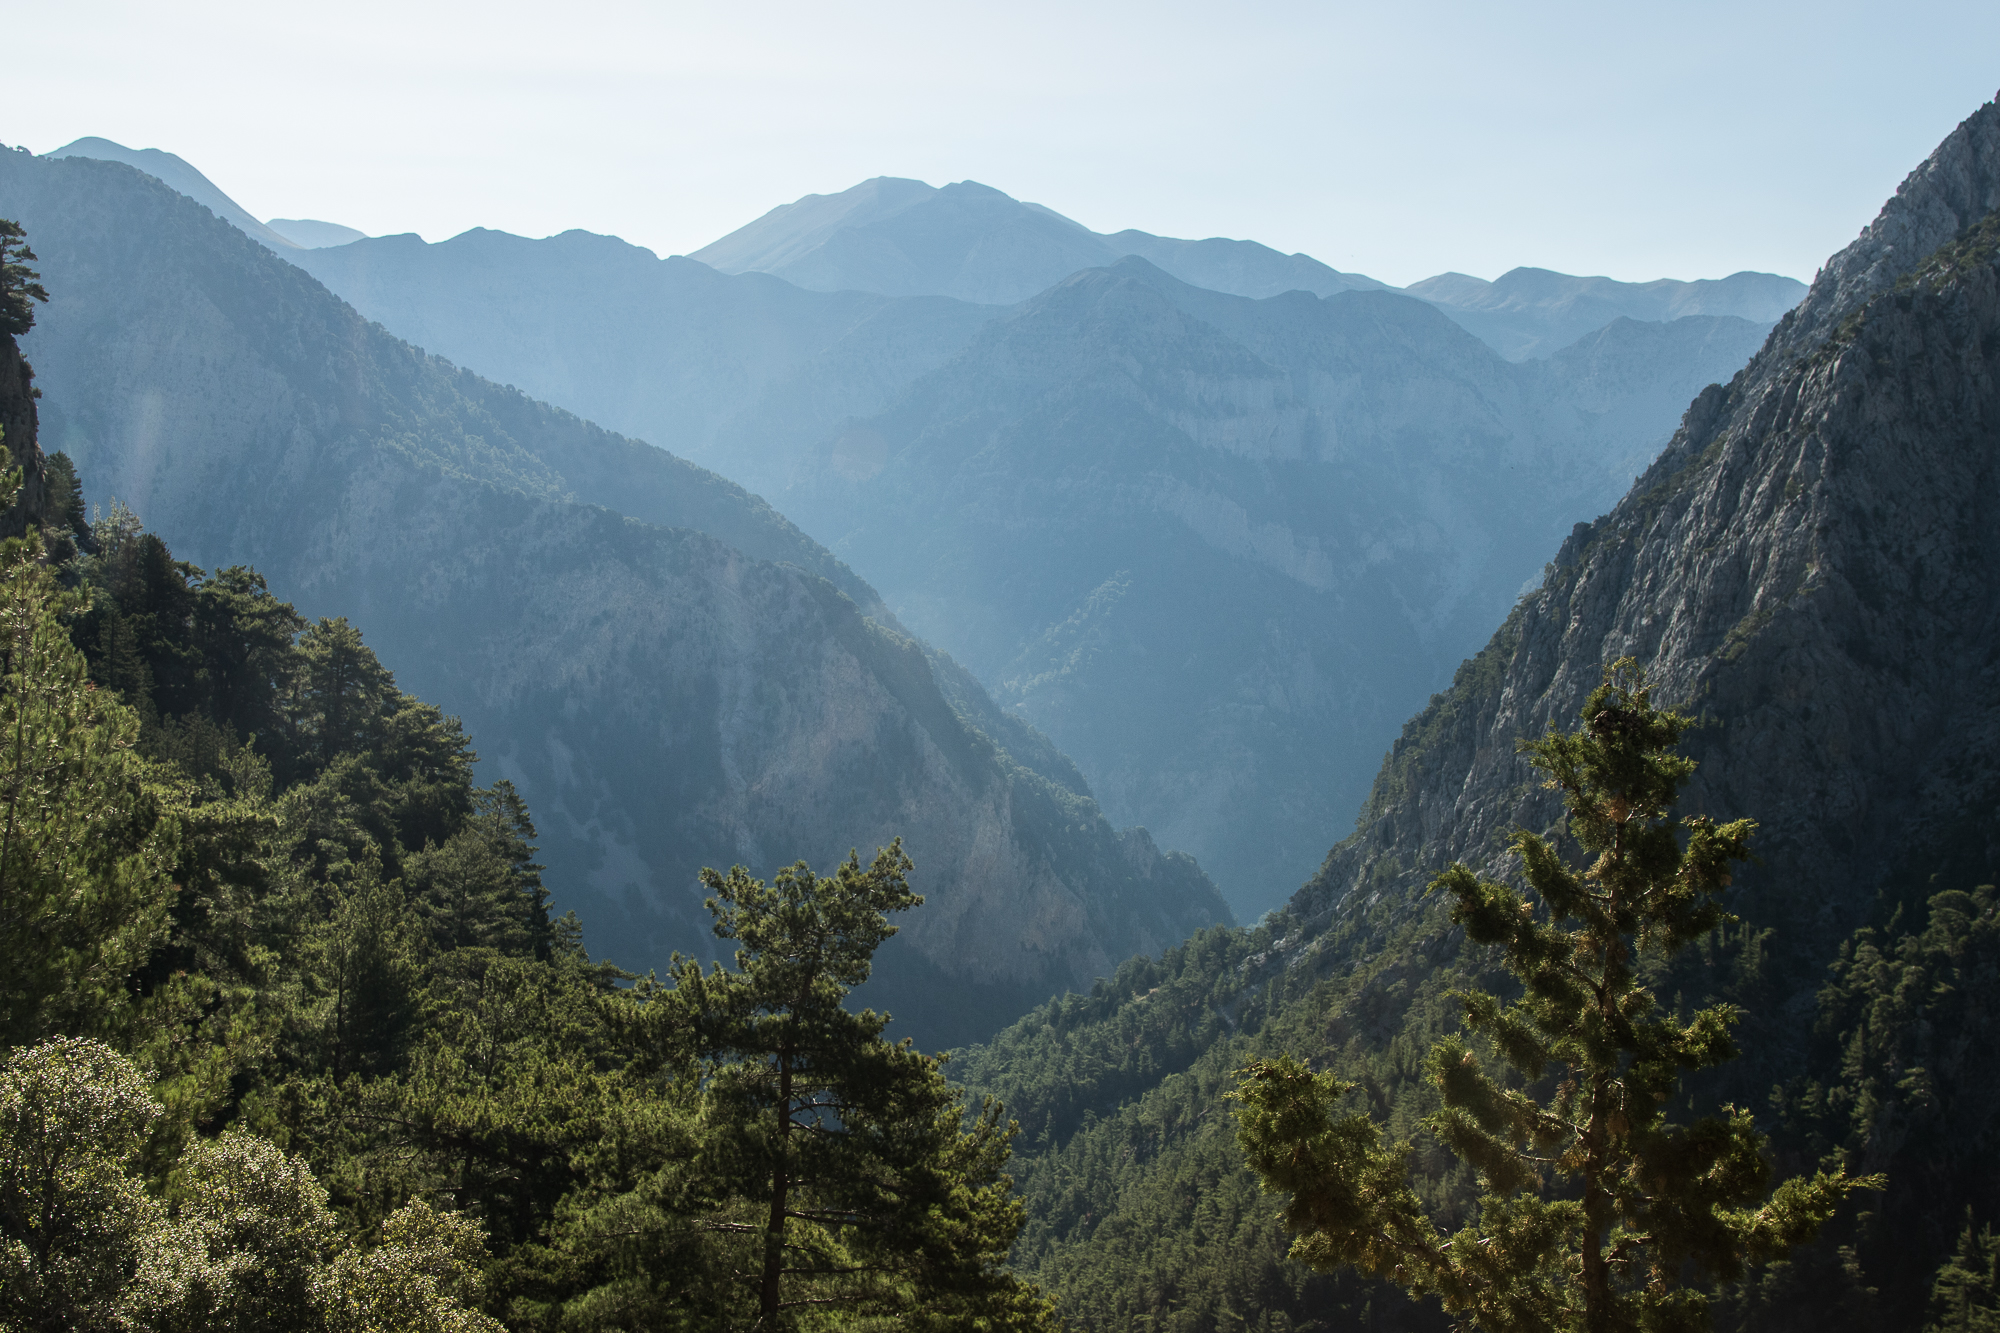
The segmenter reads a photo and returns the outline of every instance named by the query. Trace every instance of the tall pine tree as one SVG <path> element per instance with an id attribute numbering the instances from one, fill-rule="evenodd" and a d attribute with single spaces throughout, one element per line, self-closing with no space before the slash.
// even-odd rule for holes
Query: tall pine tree
<path id="1" fill-rule="evenodd" d="M 1475 1218 L 1447 1236 L 1425 1214 L 1407 1180 L 1408 1145 L 1388 1146 L 1368 1116 L 1339 1116 L 1343 1085 L 1288 1058 L 1249 1065 L 1238 1087 L 1240 1143 L 1268 1188 L 1292 1196 L 1283 1216 L 1297 1236 L 1291 1254 L 1318 1269 L 1353 1265 L 1441 1302 L 1446 1310 L 1491 1333 L 1685 1331 L 1707 1327 L 1707 1299 L 1689 1277 L 1734 1281 L 1750 1261 L 1778 1258 L 1811 1236 L 1850 1190 L 1880 1183 L 1825 1171 L 1772 1188 L 1751 1114 L 1733 1107 L 1682 1128 L 1662 1115 L 1682 1076 L 1732 1059 L 1733 1008 L 1717 1005 L 1685 1017 L 1662 1011 L 1639 977 L 1644 954 L 1668 958 L 1729 919 L 1719 901 L 1734 863 L 1748 859 L 1753 822 L 1670 816 L 1695 763 L 1674 750 L 1690 719 L 1656 707 L 1635 662 L 1617 662 L 1583 706 L 1581 727 L 1521 746 L 1565 801 L 1568 833 L 1586 856 L 1585 869 L 1572 869 L 1548 840 L 1522 830 L 1512 838 L 1530 895 L 1454 865 L 1434 880 L 1472 944 L 1497 946 L 1524 991 L 1513 1004 L 1479 990 L 1461 995 L 1467 1029 L 1516 1073 L 1495 1080 L 1471 1045 L 1455 1036 L 1435 1046 L 1427 1069 L 1443 1105 L 1424 1125 L 1474 1169 L 1484 1189 Z"/>

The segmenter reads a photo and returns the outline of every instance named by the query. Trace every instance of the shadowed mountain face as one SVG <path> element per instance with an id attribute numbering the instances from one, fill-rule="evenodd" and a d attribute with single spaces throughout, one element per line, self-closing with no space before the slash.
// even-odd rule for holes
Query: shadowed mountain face
<path id="1" fill-rule="evenodd" d="M 1740 1006 L 1739 1059 L 1694 1080 L 1678 1124 L 1727 1102 L 1755 1109 L 1782 1174 L 1810 1173 L 1831 1149 L 1888 1178 L 1809 1247 L 1716 1294 L 1719 1333 L 1917 1333 L 1939 1265 L 1955 1252 L 1964 1218 L 2000 1210 L 2000 1101 L 1995 1095 L 1993 948 L 1952 904 L 1926 909 L 1932 895 L 2000 879 L 2000 524 L 2000 105 L 1986 104 L 1944 141 L 1730 383 L 1700 392 L 1666 450 L 1608 513 L 1547 548 L 1556 558 L 1451 685 L 1408 722 L 1379 772 L 1359 825 L 1285 909 L 1254 931 L 1211 933 L 1158 960 L 1135 960 L 1087 1003 L 1052 1003 L 958 1065 L 970 1088 L 997 1095 L 1041 1136 L 1015 1160 L 1030 1214 L 1015 1259 L 1081 1328 L 1276 1326 L 1442 1329 L 1445 1319 L 1349 1275 L 1313 1275 L 1284 1257 L 1289 1242 L 1215 1108 L 1246 1062 L 1284 1050 L 1360 1087 L 1355 1099 L 1398 1132 L 1411 1102 L 1434 1095 L 1414 1056 L 1460 1025 L 1453 989 L 1502 981 L 1491 950 L 1471 949 L 1428 883 L 1456 859 L 1491 877 L 1516 877 L 1505 839 L 1517 827 L 1560 835 L 1560 807 L 1516 749 L 1517 739 L 1569 727 L 1608 662 L 1632 654 L 1650 670 L 1658 701 L 1699 717 L 1683 746 L 1699 763 L 1680 813 L 1756 818 L 1758 862 L 1739 872 L 1726 905 L 1741 918 L 1659 971 L 1658 993 L 1686 1011 L 1719 999 Z M 1922 986 L 1895 968 L 1927 914 L 1957 952 Z M 1421 1151 L 1413 1164 L 1434 1207 L 1470 1202 Z M 1854 1029 L 1828 971 L 1847 960 L 1843 985 L 1875 999 Z M 1912 1058 L 1867 1065 L 1885 1032 Z"/>
<path id="2" fill-rule="evenodd" d="M 878 177 L 836 195 L 808 197 L 781 207 L 691 255 L 725 273 L 766 272 L 816 291 L 864 291 L 892 295 L 944 295 L 981 303 L 1010 304 L 1026 299 L 1081 269 L 1103 266 L 1136 254 L 1189 283 L 1259 298 L 1298 288 L 1318 294 L 1383 287 L 1371 278 L 1338 272 L 1304 255 L 1285 255 L 1255 242 L 1220 239 L 1185 241 L 1130 230 L 1101 236 L 1042 206 L 1017 201 L 997 190 L 968 180 L 936 189 L 920 181 Z"/>
<path id="3" fill-rule="evenodd" d="M 27 226 L 53 298 L 26 344 L 42 387 L 42 442 L 75 458 L 95 499 L 126 501 L 183 556 L 202 564 L 254 563 L 307 613 L 350 615 L 406 687 L 464 717 L 489 775 L 513 778 L 534 805 L 560 905 L 579 910 L 594 948 L 632 967 L 658 966 L 669 950 L 711 951 L 695 871 L 740 861 L 763 874 L 802 855 L 818 863 L 904 835 L 928 901 L 885 955 L 877 992 L 924 1042 L 956 1041 L 989 1029 L 1052 989 L 1087 985 L 1111 961 L 1228 915 L 1198 866 L 1106 824 L 1071 766 L 1017 720 L 1003 717 L 969 678 L 898 631 L 868 585 L 760 501 L 718 476 L 462 371 L 374 328 L 312 280 L 177 194 L 118 164 L 0 152 L 0 212 Z"/>
<path id="4" fill-rule="evenodd" d="M 1601 277 L 1577 277 L 1534 268 L 1516 268 L 1492 282 L 1449 272 L 1411 285 L 1406 291 L 1431 303 L 1512 361 L 1545 357 L 1619 318 L 1647 321 L 1668 321 L 1691 315 L 1731 316 L 1761 323 L 1773 323 L 1804 298 L 1806 287 L 1791 278 L 1745 271 L 1717 280 L 1627 283 Z"/>

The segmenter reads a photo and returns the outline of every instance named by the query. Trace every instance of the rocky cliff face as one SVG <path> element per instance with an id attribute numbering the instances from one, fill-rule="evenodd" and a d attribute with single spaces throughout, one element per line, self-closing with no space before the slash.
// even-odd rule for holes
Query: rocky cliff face
<path id="1" fill-rule="evenodd" d="M 1228 913 L 1193 861 L 1157 852 L 1143 833 L 1119 834 L 1046 756 L 1026 767 L 951 707 L 921 646 L 900 633 L 865 583 L 750 494 L 664 452 L 610 434 L 400 343 L 206 211 L 125 166 L 75 158 L 52 161 L 0 154 L 0 215 L 19 217 L 36 242 L 52 297 L 29 346 L 42 372 L 44 436 L 75 459 L 95 500 L 125 500 L 184 557 L 206 565 L 253 562 L 306 613 L 352 616 L 405 687 L 464 717 L 490 775 L 514 778 L 537 811 L 559 904 L 580 910 L 593 948 L 633 967 L 657 966 L 670 949 L 712 950 L 694 872 L 739 861 L 764 874 L 800 856 L 818 863 L 904 835 L 927 898 L 883 961 L 880 992 L 924 1042 L 957 1041 L 990 1029 L 1052 989 L 1086 985 L 1115 958 L 1166 943 Z"/>
<path id="2" fill-rule="evenodd" d="M 1693 810 L 1758 818 L 1763 865 L 1741 875 L 1732 907 L 1752 923 L 1776 927 L 1774 952 L 1789 1000 L 1784 1013 L 1752 1016 L 1766 1026 L 1761 1050 L 1797 1050 L 1824 967 L 1847 932 L 1901 903 L 1920 904 L 1934 874 L 1988 876 L 2000 860 L 1997 674 L 2000 668 L 2000 274 L 2000 109 L 1989 103 L 1970 118 L 1904 184 L 1863 237 L 1828 263 L 1805 301 L 1739 376 L 1698 396 L 1668 449 L 1609 514 L 1572 532 L 1539 587 L 1398 740 L 1354 835 L 1336 849 L 1290 909 L 1313 931 L 1338 916 L 1409 913 L 1429 876 L 1456 858 L 1503 872 L 1502 840 L 1514 826 L 1548 827 L 1556 811 L 1514 752 L 1514 738 L 1569 724 L 1606 663 L 1627 654 L 1646 664 L 1667 697 L 1704 720 L 1690 747 L 1702 765 L 1688 796 Z"/>

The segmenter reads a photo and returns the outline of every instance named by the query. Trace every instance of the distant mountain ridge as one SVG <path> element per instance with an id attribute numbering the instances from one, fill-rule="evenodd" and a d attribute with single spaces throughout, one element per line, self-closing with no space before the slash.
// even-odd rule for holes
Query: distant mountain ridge
<path id="1" fill-rule="evenodd" d="M 1014 304 L 1085 267 L 1104 267 L 1133 254 L 1191 285 L 1258 299 L 1300 289 L 1323 297 L 1340 291 L 1389 289 L 1366 275 L 1339 272 L 1304 254 L 1286 255 L 1255 242 L 1229 239 L 1181 240 L 1130 230 L 1102 236 L 1046 208 L 970 181 L 934 188 L 921 181 L 877 177 L 835 195 L 810 195 L 775 210 L 689 255 L 726 273 L 767 272 L 816 291 L 857 290 L 889 295 L 945 295 L 985 303 Z M 1491 282 L 1457 273 L 1442 274 L 1402 289 L 1433 304 L 1511 360 L 1543 358 L 1615 319 L 1669 320 L 1686 315 L 1722 315 L 1772 323 L 1806 294 L 1795 279 L 1747 272 L 1716 280 L 1629 283 L 1520 267 Z"/>
<path id="2" fill-rule="evenodd" d="M 577 907 L 594 950 L 640 968 L 662 965 L 669 951 L 713 952 L 695 870 L 739 861 L 765 874 L 801 855 L 819 864 L 903 834 L 929 902 L 885 953 L 872 995 L 928 1045 L 962 1042 L 1055 990 L 1081 986 L 1130 949 L 1159 947 L 1229 912 L 1197 865 L 1135 830 L 1112 830 L 1067 762 L 1017 720 L 1005 720 L 969 679 L 901 631 L 869 586 L 753 495 L 654 447 L 609 433 L 392 339 L 296 269 L 151 177 L 115 163 L 0 151 L 0 213 L 26 225 L 53 297 L 26 343 L 42 386 L 42 440 L 76 459 L 95 502 L 124 501 L 196 563 L 255 563 L 310 614 L 349 614 L 401 680 L 465 719 L 490 774 L 512 778 L 535 808 L 559 905 Z"/>
<path id="3" fill-rule="evenodd" d="M 767 272 L 810 290 L 866 292 L 890 296 L 945 296 L 980 304 L 1014 305 L 1083 268 L 1105 266 L 1135 254 L 1189 284 L 1258 299 L 1297 289 L 1318 294 L 1391 288 L 1365 275 L 1339 272 L 1303 253 L 1287 255 L 1250 240 L 1165 238 L 1132 229 L 1102 236 L 1049 209 L 967 180 L 939 188 L 917 180 L 878 176 L 834 195 L 810 195 L 779 207 L 689 256 L 727 274 Z M 1443 273 L 1401 289 L 1433 304 L 1511 360 L 1541 359 L 1619 317 L 1653 322 L 1704 313 L 1772 323 L 1805 294 L 1804 284 L 1778 275 L 1743 272 L 1722 279 L 1633 283 L 1519 267 L 1492 282 L 1458 273 Z M 309 219 L 256 220 L 184 160 L 158 149 L 135 150 L 95 137 L 78 140 L 49 154 L 91 156 L 136 166 L 187 194 L 281 254 L 346 245 L 365 236 L 351 227 Z"/>
<path id="4" fill-rule="evenodd" d="M 859 290 L 894 296 L 942 295 L 985 304 L 1012 304 L 1028 298 L 1081 269 L 1106 266 L 1135 253 L 1194 285 L 1232 284 L 1220 289 L 1259 297 L 1297 288 L 1320 294 L 1384 286 L 1370 278 L 1338 272 L 1304 255 L 1285 255 L 1249 240 L 1180 241 L 1131 230 L 1104 237 L 1043 206 L 1016 200 L 1000 191 L 970 180 L 935 188 L 921 181 L 881 176 L 834 195 L 810 195 L 778 208 L 688 256 L 727 273 L 765 272 L 817 291 Z"/>
<path id="5" fill-rule="evenodd" d="M 51 158 L 80 157 L 121 162 L 166 183 L 176 191 L 191 198 L 264 245 L 282 254 L 300 248 L 295 242 L 255 218 L 194 167 L 176 155 L 156 148 L 136 150 L 100 137 L 86 136 L 42 155 Z"/>
<path id="6" fill-rule="evenodd" d="M 1355 1087 L 1352 1102 L 1403 1136 L 1435 1093 L 1418 1055 L 1461 1025 L 1455 992 L 1503 979 L 1493 951 L 1472 946 L 1428 883 L 1455 860 L 1518 884 L 1508 836 L 1521 827 L 1565 837 L 1560 803 L 1518 753 L 1518 740 L 1573 727 L 1607 663 L 1630 654 L 1647 668 L 1657 701 L 1695 717 L 1681 748 L 1700 763 L 1676 813 L 1757 820 L 1757 861 L 1737 874 L 1726 904 L 1738 919 L 1651 974 L 1663 1007 L 1736 1006 L 1738 1059 L 1689 1081 L 1676 1123 L 1734 1102 L 1770 1134 L 1776 1176 L 1809 1171 L 1833 1154 L 1888 1181 L 1786 1260 L 1715 1291 L 1717 1333 L 1913 1333 L 1930 1325 L 1932 1284 L 1966 1223 L 2000 1211 L 2000 1062 L 1992 1042 L 1997 954 L 1961 906 L 2000 874 L 2000 526 L 2000 103 L 1988 102 L 1946 137 L 1737 375 L 1696 395 L 1667 449 L 1608 512 L 1555 545 L 1545 574 L 1429 704 L 1411 717 L 1383 763 L 1357 825 L 1286 907 L 1252 930 L 1210 932 L 1157 960 L 1135 959 L 1088 999 L 1053 1002 L 959 1063 L 967 1082 L 1043 1132 L 1016 1165 L 1031 1216 L 1015 1258 L 1082 1328 L 1444 1328 L 1440 1313 L 1349 1272 L 1317 1274 L 1284 1257 L 1290 1240 L 1236 1145 L 1223 1097 L 1248 1062 L 1284 1051 Z M 1420 1139 L 1411 1160 L 1427 1207 L 1445 1212 L 1472 1201 L 1441 1175 L 1457 1165 Z M 1894 966 L 1925 929 L 1953 932 L 1958 957 L 1919 987 Z M 1853 992 L 1871 971 L 1879 979 L 1857 1021 Z"/>
<path id="7" fill-rule="evenodd" d="M 1778 320 L 1807 294 L 1803 283 L 1773 274 L 1740 272 L 1721 279 L 1686 282 L 1665 279 L 1644 283 L 1625 283 L 1602 277 L 1577 277 L 1536 268 L 1515 268 L 1491 283 L 1459 273 L 1446 273 L 1414 284 L 1403 290 L 1439 306 L 1448 316 L 1512 360 L 1542 359 L 1619 317 L 1645 321 L 1669 321 L 1691 315 L 1730 316 L 1768 324 Z"/>

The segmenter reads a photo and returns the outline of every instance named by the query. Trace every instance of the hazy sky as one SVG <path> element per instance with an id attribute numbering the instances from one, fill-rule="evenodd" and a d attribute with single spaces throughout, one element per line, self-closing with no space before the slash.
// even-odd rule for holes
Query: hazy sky
<path id="1" fill-rule="evenodd" d="M 1490 278 L 1519 264 L 1634 279 L 1713 276 L 1748 267 L 1810 278 L 1946 132 L 2000 86 L 2000 3 L 1974 3 L 1497 4 L 1091 3 L 922 4 L 322 3 L 37 3 L 7 7 L 8 87 L 0 141 L 45 151 L 87 134 L 179 153 L 258 216 L 312 217 L 439 240 L 477 224 L 535 236 L 581 226 L 669 253 L 691 251 L 780 203 L 882 174 L 983 182 L 1101 229 L 1247 237 L 1399 284 L 1450 268 Z"/>

